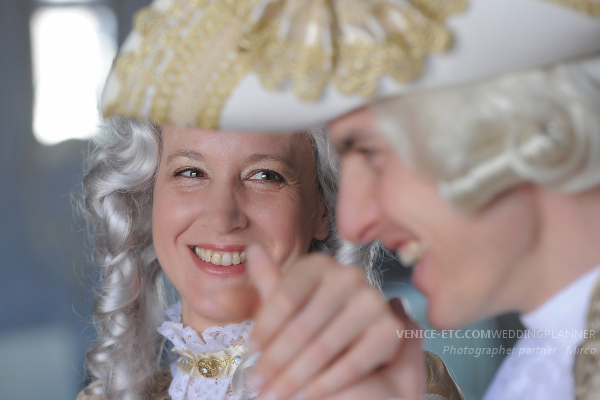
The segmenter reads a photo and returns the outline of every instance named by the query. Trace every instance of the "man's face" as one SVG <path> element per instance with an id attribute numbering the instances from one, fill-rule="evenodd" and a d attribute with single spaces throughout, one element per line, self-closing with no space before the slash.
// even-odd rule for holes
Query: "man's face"
<path id="1" fill-rule="evenodd" d="M 338 208 L 338 222 L 341 234 L 355 243 L 365 243 L 380 238 L 387 249 L 400 253 L 411 253 L 417 257 L 413 273 L 414 284 L 429 300 L 429 320 L 437 328 L 452 328 L 506 311 L 519 310 L 532 284 L 531 268 L 526 268 L 536 241 L 537 225 L 534 189 L 528 186 L 522 186 L 501 197 L 473 216 L 463 214 L 441 198 L 434 181 L 417 170 L 408 167 L 395 152 L 391 144 L 378 128 L 373 113 L 366 107 L 330 123 L 331 138 L 340 155 L 342 172 Z"/>

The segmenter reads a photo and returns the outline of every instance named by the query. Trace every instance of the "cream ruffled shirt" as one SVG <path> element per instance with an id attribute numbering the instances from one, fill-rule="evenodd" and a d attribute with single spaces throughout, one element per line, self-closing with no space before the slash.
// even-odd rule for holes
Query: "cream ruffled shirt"
<path id="1" fill-rule="evenodd" d="M 559 292 L 537 309 L 520 317 L 523 323 L 530 332 L 549 332 L 548 337 L 523 337 L 517 341 L 514 352 L 504 359 L 485 395 L 483 400 L 543 400 L 556 399 L 565 400 L 574 399 L 574 379 L 573 374 L 576 348 L 585 340 L 572 333 L 582 333 L 586 328 L 586 318 L 589 304 L 596 283 L 600 274 L 600 265 Z"/>
<path id="2" fill-rule="evenodd" d="M 176 303 L 167 310 L 168 321 L 164 322 L 157 330 L 170 341 L 179 354 L 187 354 L 192 359 L 196 353 L 214 353 L 233 356 L 245 345 L 250 335 L 252 327 L 252 322 L 247 320 L 239 324 L 231 324 L 224 327 L 215 326 L 206 329 L 200 335 L 190 327 L 184 327 L 181 321 L 181 303 Z M 230 372 L 236 365 L 229 365 L 214 378 L 205 378 L 201 376 L 177 361 L 170 365 L 173 378 L 168 391 L 172 400 L 234 400 L 231 385 L 232 378 Z M 245 399 L 253 399 L 259 394 L 246 384 L 244 388 Z"/>

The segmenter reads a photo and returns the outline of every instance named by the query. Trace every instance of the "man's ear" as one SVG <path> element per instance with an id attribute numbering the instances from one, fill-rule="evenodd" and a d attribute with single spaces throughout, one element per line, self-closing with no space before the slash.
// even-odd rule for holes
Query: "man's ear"
<path id="1" fill-rule="evenodd" d="M 317 240 L 322 241 L 326 239 L 328 234 L 331 221 L 330 220 L 327 214 L 326 208 L 324 203 L 321 203 L 319 207 L 319 218 L 317 226 L 315 230 L 314 236 L 313 238 Z"/>

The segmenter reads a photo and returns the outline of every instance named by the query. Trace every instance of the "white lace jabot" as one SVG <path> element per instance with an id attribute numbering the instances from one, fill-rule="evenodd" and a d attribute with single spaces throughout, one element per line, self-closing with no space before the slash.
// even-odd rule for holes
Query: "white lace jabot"
<path id="1" fill-rule="evenodd" d="M 169 308 L 166 313 L 169 320 L 164 322 L 157 330 L 170 341 L 178 352 L 191 354 L 198 353 L 212 353 L 220 351 L 228 352 L 230 348 L 235 348 L 246 344 L 252 328 L 252 321 L 247 320 L 239 324 L 231 324 L 224 327 L 215 326 L 206 329 L 200 335 L 190 327 L 184 327 L 181 321 L 181 303 L 176 303 Z M 178 368 L 178 361 L 170 365 L 173 378 L 168 391 L 173 400 L 234 400 L 231 388 L 232 376 L 209 378 L 205 378 L 187 374 Z M 244 389 L 245 399 L 252 399 L 259 394 L 246 385 Z"/>

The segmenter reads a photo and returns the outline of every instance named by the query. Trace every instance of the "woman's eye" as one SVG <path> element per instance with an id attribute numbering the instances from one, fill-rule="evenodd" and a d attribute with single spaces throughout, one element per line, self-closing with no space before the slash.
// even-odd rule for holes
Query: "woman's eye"
<path id="1" fill-rule="evenodd" d="M 279 182 L 283 182 L 285 181 L 283 177 L 278 173 L 273 171 L 268 170 L 264 170 L 256 173 L 250 177 L 251 180 L 272 181 Z"/>
<path id="2" fill-rule="evenodd" d="M 193 169 L 189 168 L 191 169 L 187 169 L 179 171 L 174 175 L 177 176 L 182 176 L 188 178 L 200 178 L 205 177 L 205 173 L 202 171 L 198 169 Z"/>

